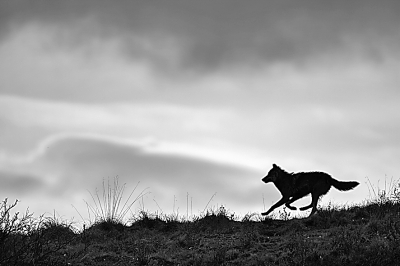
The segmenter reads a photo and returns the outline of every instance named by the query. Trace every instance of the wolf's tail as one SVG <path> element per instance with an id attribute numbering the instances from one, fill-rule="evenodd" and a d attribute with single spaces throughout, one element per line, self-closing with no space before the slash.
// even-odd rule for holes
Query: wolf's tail
<path id="1" fill-rule="evenodd" d="M 346 182 L 344 181 L 339 181 L 333 178 L 331 178 L 331 182 L 330 183 L 337 189 L 341 191 L 345 191 L 350 190 L 354 188 L 358 185 L 359 185 L 359 182 L 353 181 Z"/>

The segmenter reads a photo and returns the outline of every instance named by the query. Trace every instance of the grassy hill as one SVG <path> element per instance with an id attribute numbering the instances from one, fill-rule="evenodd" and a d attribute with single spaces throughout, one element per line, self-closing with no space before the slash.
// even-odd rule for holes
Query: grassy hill
<path id="1" fill-rule="evenodd" d="M 0 265 L 397 265 L 400 261 L 400 205 L 396 200 L 380 199 L 359 206 L 345 207 L 325 207 L 312 217 L 300 219 L 290 219 L 281 211 L 281 219 L 265 218 L 255 214 L 239 218 L 229 213 L 222 207 L 218 210 L 210 211 L 189 221 L 172 216 L 159 216 L 141 212 L 127 224 L 122 223 L 115 219 L 100 219 L 79 231 L 65 221 L 61 221 L 53 217 L 32 217 L 30 213 L 10 215 L 11 211 L 17 203 L 9 204 L 6 199 L 1 205 L 0 219 Z"/>

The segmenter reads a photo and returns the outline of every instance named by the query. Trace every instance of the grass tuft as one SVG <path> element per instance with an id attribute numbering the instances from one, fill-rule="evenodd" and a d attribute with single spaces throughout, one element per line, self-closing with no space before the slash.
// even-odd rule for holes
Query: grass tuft
<path id="1" fill-rule="evenodd" d="M 146 192 L 147 188 L 143 190 L 131 201 L 130 201 L 140 182 L 138 182 L 124 203 L 122 205 L 122 201 L 123 195 L 126 187 L 126 183 L 120 186 L 118 176 L 113 179 L 113 183 L 111 186 L 109 178 L 107 181 L 107 187 L 104 178 L 103 181 L 102 192 L 100 193 L 96 187 L 94 195 L 89 190 L 89 193 L 93 202 L 93 206 L 86 201 L 85 202 L 88 209 L 88 213 L 94 215 L 94 223 L 98 224 L 102 223 L 115 224 L 124 224 L 126 215 L 130 212 L 132 213 L 131 208 L 135 202 L 150 192 Z"/>

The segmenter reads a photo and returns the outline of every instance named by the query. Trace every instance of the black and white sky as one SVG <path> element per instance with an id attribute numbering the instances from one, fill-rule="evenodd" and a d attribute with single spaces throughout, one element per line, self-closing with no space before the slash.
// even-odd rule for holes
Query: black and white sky
<path id="1" fill-rule="evenodd" d="M 77 215 L 71 204 L 85 212 L 84 199 L 90 199 L 88 191 L 102 186 L 102 179 L 117 177 L 131 189 L 140 181 L 139 190 L 149 187 L 150 192 L 142 202 L 147 210 L 169 213 L 179 208 L 183 214 L 187 206 L 187 194 L 193 199 L 193 212 L 202 211 L 214 194 L 211 205 L 224 205 L 235 213 L 261 212 L 280 197 L 273 184 L 265 185 L 260 181 L 274 162 L 290 172 L 318 170 L 327 172 L 339 180 L 357 180 L 362 184 L 353 191 L 344 193 L 332 190 L 320 203 L 360 203 L 370 195 L 365 177 L 383 190 L 385 180 L 400 178 L 400 71 L 400 2 L 387 0 L 323 1 L 208 0 L 126 1 L 0 0 L 0 198 L 19 199 L 21 207 L 28 207 L 37 214 L 55 211 L 68 218 Z"/>

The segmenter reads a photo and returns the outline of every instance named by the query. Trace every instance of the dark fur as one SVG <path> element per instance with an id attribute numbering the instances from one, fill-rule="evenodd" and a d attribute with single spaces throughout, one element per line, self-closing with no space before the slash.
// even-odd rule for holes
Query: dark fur
<path id="1" fill-rule="evenodd" d="M 273 163 L 273 167 L 262 180 L 264 183 L 273 182 L 274 184 L 282 194 L 282 198 L 276 203 L 266 212 L 262 213 L 262 215 L 267 215 L 272 212 L 276 208 L 284 204 L 287 207 L 292 210 L 296 210 L 297 208 L 290 205 L 293 202 L 311 193 L 312 201 L 310 205 L 299 208 L 303 211 L 312 208 L 311 215 L 315 213 L 317 209 L 317 204 L 320 197 L 328 192 L 332 186 L 341 191 L 346 191 L 355 188 L 359 183 L 355 181 L 345 182 L 336 180 L 326 173 L 322 172 L 309 172 L 289 173 L 282 169 Z"/>

